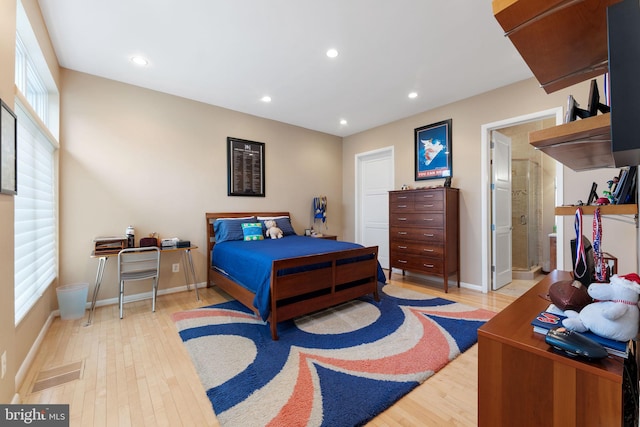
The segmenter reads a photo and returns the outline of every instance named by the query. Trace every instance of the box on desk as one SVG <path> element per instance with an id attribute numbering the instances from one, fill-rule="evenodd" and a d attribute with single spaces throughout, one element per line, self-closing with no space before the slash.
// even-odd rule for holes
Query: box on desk
<path id="1" fill-rule="evenodd" d="M 113 237 L 98 237 L 94 239 L 94 254 L 98 255 L 103 254 L 111 254 L 119 252 L 127 247 L 127 238 Z"/>
<path id="2" fill-rule="evenodd" d="M 175 238 L 171 238 L 173 239 L 162 239 L 161 243 L 161 247 L 164 248 L 187 248 L 191 246 L 191 242 L 186 240 L 182 240 Z"/>

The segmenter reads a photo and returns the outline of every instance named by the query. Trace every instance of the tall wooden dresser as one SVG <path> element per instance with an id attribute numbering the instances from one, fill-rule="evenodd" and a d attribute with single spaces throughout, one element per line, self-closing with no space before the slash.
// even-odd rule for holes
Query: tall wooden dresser
<path id="1" fill-rule="evenodd" d="M 448 277 L 456 272 L 458 288 L 460 286 L 459 225 L 459 189 L 453 188 L 437 187 L 433 188 L 413 190 L 391 191 L 389 195 L 389 219 L 390 275 L 393 268 L 401 269 L 404 276 L 405 270 L 443 278 L 445 292 L 448 292 Z"/>

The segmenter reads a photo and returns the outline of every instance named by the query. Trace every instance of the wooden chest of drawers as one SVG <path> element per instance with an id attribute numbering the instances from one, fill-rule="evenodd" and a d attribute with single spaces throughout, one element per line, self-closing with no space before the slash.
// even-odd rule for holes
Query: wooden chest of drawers
<path id="1" fill-rule="evenodd" d="M 444 291 L 448 292 L 448 279 L 451 274 L 456 273 L 458 287 L 460 283 L 459 262 L 459 190 L 454 188 L 436 188 L 416 190 L 391 191 L 389 195 L 389 220 L 390 274 L 393 268 L 402 269 L 403 275 L 407 271 L 442 277 L 444 282 Z"/>

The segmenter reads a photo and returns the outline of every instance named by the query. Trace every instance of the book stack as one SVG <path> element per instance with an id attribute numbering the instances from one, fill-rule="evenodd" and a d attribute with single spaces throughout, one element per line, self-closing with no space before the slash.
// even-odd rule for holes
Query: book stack
<path id="1" fill-rule="evenodd" d="M 566 318 L 566 316 L 561 315 L 545 311 L 543 311 L 536 316 L 531 322 L 534 332 L 546 335 L 550 329 L 562 326 L 562 320 Z M 624 358 L 628 358 L 628 342 L 623 342 L 614 340 L 600 336 L 592 332 L 588 331 L 580 334 L 586 337 L 601 344 L 606 349 L 609 354 Z"/>
<path id="2" fill-rule="evenodd" d="M 94 239 L 94 255 L 112 254 L 120 252 L 123 249 L 127 248 L 127 238 L 115 237 L 98 237 Z"/>

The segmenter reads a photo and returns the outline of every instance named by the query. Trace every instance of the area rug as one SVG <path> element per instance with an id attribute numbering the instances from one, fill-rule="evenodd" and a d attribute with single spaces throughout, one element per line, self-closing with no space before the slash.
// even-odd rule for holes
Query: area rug
<path id="1" fill-rule="evenodd" d="M 367 297 L 278 325 L 279 341 L 271 340 L 269 327 L 243 306 L 235 301 L 173 314 L 173 320 L 197 370 L 220 424 L 225 427 L 272 426 L 351 426 L 364 424 L 435 373 L 477 341 L 477 329 L 495 314 L 489 310 L 477 309 L 441 298 L 435 298 L 394 285 L 386 285 L 381 290 L 379 303 Z"/>

